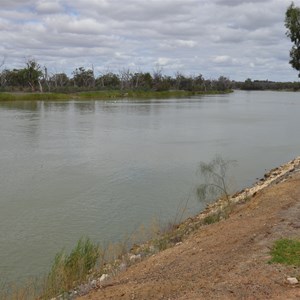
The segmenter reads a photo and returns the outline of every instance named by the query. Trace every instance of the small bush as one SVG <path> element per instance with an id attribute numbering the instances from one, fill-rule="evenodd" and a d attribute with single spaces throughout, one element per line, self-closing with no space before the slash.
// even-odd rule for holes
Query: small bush
<path id="1" fill-rule="evenodd" d="M 201 162 L 199 168 L 200 173 L 204 178 L 204 183 L 200 184 L 197 189 L 197 194 L 199 201 L 205 202 L 210 201 L 219 197 L 223 197 L 229 205 L 230 198 L 228 180 L 228 170 L 231 165 L 235 163 L 235 161 L 229 160 L 224 160 L 221 156 L 217 155 L 212 161 L 208 163 Z"/>
<path id="2" fill-rule="evenodd" d="M 203 223 L 204 225 L 208 225 L 216 223 L 220 221 L 221 217 L 221 216 L 220 212 L 219 212 L 209 215 L 203 219 Z"/>

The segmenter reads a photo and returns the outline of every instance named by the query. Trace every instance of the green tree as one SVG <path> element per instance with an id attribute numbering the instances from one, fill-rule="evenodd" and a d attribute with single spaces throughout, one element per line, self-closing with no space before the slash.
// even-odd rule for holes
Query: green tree
<path id="1" fill-rule="evenodd" d="M 34 86 L 39 82 L 35 81 L 33 77 L 32 79 L 32 74 L 30 74 L 30 70 L 26 69 L 28 68 L 25 68 L 21 69 L 16 69 L 10 70 L 6 69 L 2 71 L 1 76 L 3 80 L 3 85 L 11 87 L 23 88 L 29 85 L 30 85 L 31 89 L 34 90 Z"/>
<path id="2" fill-rule="evenodd" d="M 292 2 L 290 6 L 288 8 L 286 12 L 285 23 L 287 30 L 286 34 L 291 40 L 294 44 L 290 51 L 290 58 L 291 58 L 289 62 L 292 66 L 292 67 L 298 71 L 300 71 L 300 8 L 295 6 L 293 2 Z M 300 73 L 298 75 L 300 78 Z"/>
<path id="3" fill-rule="evenodd" d="M 75 69 L 72 74 L 73 74 L 73 78 L 74 84 L 75 85 L 79 87 L 92 87 L 96 84 L 95 83 L 94 71 L 91 69 L 86 70 L 84 67 L 80 67 Z"/>
<path id="4" fill-rule="evenodd" d="M 204 78 L 202 74 L 197 75 L 199 76 L 194 77 L 194 90 L 199 91 L 206 91 L 205 79 Z"/>
<path id="5" fill-rule="evenodd" d="M 120 84 L 120 80 L 118 76 L 115 74 L 111 72 L 107 72 L 107 73 L 100 75 L 96 80 L 96 85 L 99 86 L 103 89 L 107 89 L 107 88 L 111 89 L 115 89 L 119 88 Z"/>
<path id="6" fill-rule="evenodd" d="M 26 68 L 25 68 L 19 71 L 22 73 L 24 79 L 31 88 L 31 89 L 33 93 L 36 89 L 36 86 L 39 85 L 40 87 L 41 92 L 42 90 L 40 82 L 41 77 L 43 74 L 41 70 L 41 67 L 35 60 L 31 59 L 26 62 Z"/>
<path id="7" fill-rule="evenodd" d="M 49 79 L 52 84 L 53 84 L 55 88 L 62 87 L 64 87 L 68 85 L 70 80 L 69 80 L 68 76 L 64 73 L 56 73 L 58 74 L 53 74 Z"/>

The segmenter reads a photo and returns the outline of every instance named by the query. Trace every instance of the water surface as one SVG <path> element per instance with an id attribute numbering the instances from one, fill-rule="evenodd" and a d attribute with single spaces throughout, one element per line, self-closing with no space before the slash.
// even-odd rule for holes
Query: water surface
<path id="1" fill-rule="evenodd" d="M 196 173 L 199 162 L 211 160 L 215 154 L 220 154 L 226 159 L 238 160 L 238 165 L 234 168 L 235 189 L 250 185 L 268 169 L 272 168 L 299 155 L 300 144 L 299 133 L 300 100 L 299 93 L 285 92 L 236 92 L 232 94 L 207 96 L 184 99 L 121 101 L 12 102 L 0 102 L 0 275 L 7 280 L 18 280 L 30 275 L 40 274 L 46 270 L 55 254 L 64 247 L 69 250 L 82 235 L 87 235 L 96 241 L 115 241 L 130 233 L 142 223 L 148 224 L 155 218 L 166 220 L 173 218 L 180 203 L 190 195 L 188 214 L 194 214 L 202 208 L 193 195 L 199 177 Z"/>

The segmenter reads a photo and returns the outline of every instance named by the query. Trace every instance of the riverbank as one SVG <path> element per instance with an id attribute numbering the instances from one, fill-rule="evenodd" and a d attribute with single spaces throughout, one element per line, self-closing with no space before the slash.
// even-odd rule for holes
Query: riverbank
<path id="1" fill-rule="evenodd" d="M 205 225 L 205 221 L 210 216 L 219 215 L 227 206 L 223 200 L 217 201 L 196 217 L 187 220 L 176 228 L 191 229 L 189 234 L 183 236 L 181 242 L 176 242 L 175 246 L 158 253 L 153 254 L 142 261 L 129 267 L 124 266 L 123 271 L 114 276 L 93 282 L 95 290 L 80 299 L 247 299 L 294 299 L 300 296 L 298 285 L 292 285 L 287 281 L 287 277 L 298 277 L 300 273 L 299 268 L 276 264 L 269 264 L 270 257 L 270 250 L 275 241 L 280 238 L 298 238 L 300 234 L 300 225 L 298 216 L 300 212 L 300 157 L 290 162 L 269 172 L 258 182 L 252 187 L 242 191 L 231 198 L 231 208 L 226 217 L 221 217 L 210 225 Z"/>
<path id="2" fill-rule="evenodd" d="M 128 91 L 110 90 L 105 91 L 95 91 L 72 93 L 8 93 L 4 92 L 0 93 L 0 101 L 28 101 L 51 100 L 94 100 L 127 99 L 146 99 L 155 98 L 161 99 L 166 98 L 176 98 L 189 97 L 197 95 L 203 95 L 224 94 L 232 92 L 232 90 L 220 91 L 192 91 L 175 90 L 165 91 Z"/>

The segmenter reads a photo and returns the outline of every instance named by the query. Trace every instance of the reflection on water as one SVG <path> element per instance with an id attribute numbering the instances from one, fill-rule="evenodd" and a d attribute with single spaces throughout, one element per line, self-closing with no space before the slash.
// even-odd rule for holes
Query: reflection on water
<path id="1" fill-rule="evenodd" d="M 300 109 L 299 94 L 283 92 L 237 92 L 227 95 L 219 95 L 181 99 L 129 101 L 44 101 L 0 102 L 0 229 L 0 274 L 8 280 L 16 280 L 27 275 L 35 275 L 45 271 L 57 251 L 64 247 L 71 248 L 80 236 L 87 235 L 98 241 L 118 240 L 142 223 L 147 224 L 155 217 L 166 220 L 174 216 L 180 202 L 192 194 L 199 179 L 195 174 L 200 161 L 208 161 L 217 153 L 222 154 L 224 158 L 238 160 L 238 166 L 234 169 L 235 188 L 240 188 L 251 183 L 268 169 L 297 156 L 300 143 L 298 132 Z M 196 213 L 202 206 L 191 196 L 188 214 Z"/>

